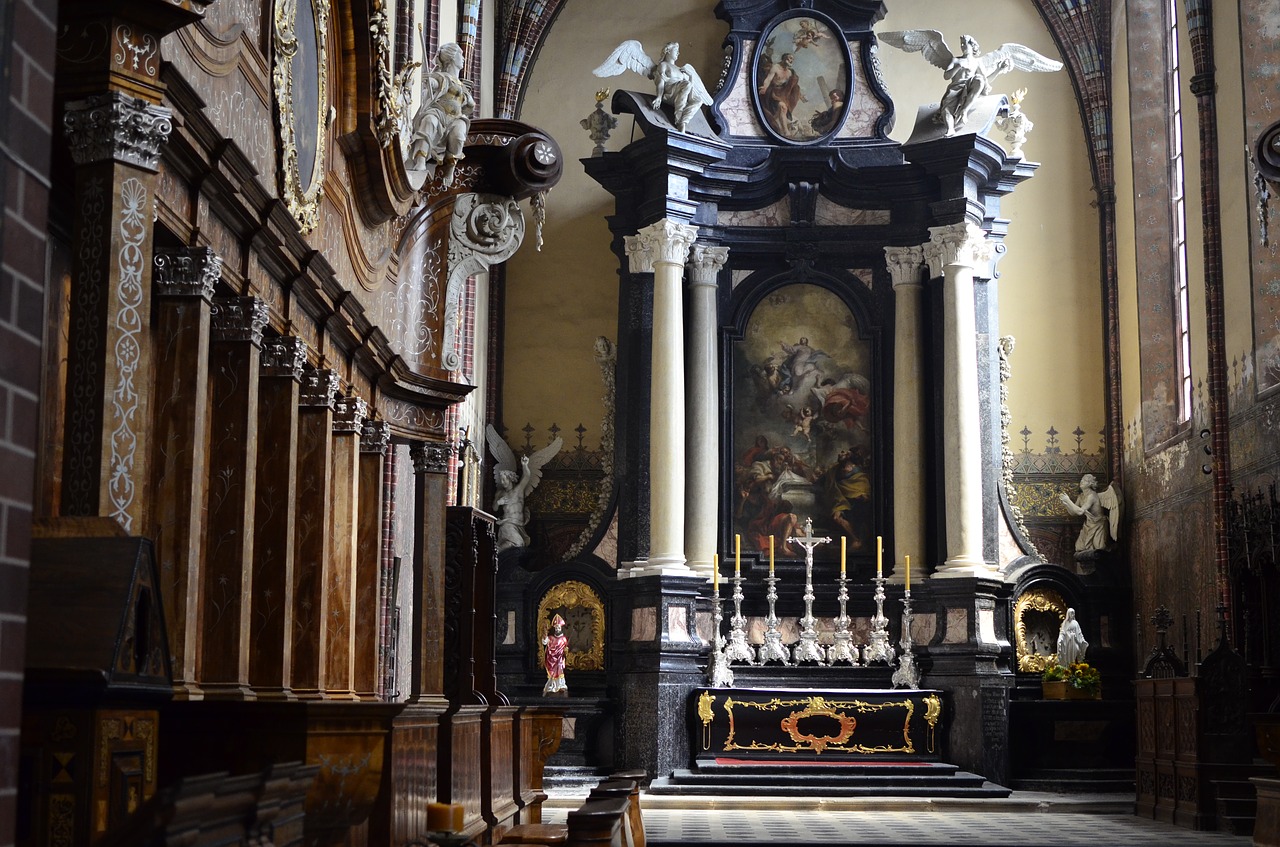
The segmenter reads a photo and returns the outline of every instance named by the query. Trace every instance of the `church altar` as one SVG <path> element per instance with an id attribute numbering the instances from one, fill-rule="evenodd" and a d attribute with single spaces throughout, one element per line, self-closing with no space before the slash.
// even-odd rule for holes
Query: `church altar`
<path id="1" fill-rule="evenodd" d="M 942 734 L 942 704 L 941 691 L 920 689 L 699 688 L 690 697 L 693 713 L 690 723 L 696 734 L 692 744 L 696 762 L 728 764 L 873 762 L 938 761 Z"/>

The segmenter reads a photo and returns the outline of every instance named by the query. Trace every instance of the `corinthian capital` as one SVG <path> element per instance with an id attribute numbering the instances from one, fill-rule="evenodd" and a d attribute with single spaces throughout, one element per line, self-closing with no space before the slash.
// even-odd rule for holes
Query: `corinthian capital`
<path id="1" fill-rule="evenodd" d="M 161 149 L 172 129 L 171 113 L 168 109 L 115 91 L 67 103 L 63 121 L 73 160 L 79 165 L 116 161 L 153 171 L 157 169 Z"/>
<path id="2" fill-rule="evenodd" d="M 665 218 L 638 231 L 636 236 L 625 238 L 625 245 L 632 272 L 639 273 L 651 273 L 657 264 L 673 264 L 683 267 L 688 256 L 690 246 L 695 242 L 698 230 L 693 226 Z"/>
<path id="3" fill-rule="evenodd" d="M 929 264 L 931 277 L 941 277 L 947 265 L 960 265 L 968 267 L 984 276 L 988 273 L 992 252 L 984 230 L 970 223 L 966 222 L 942 227 L 930 228 L 931 241 L 925 247 L 925 257 Z"/>
<path id="4" fill-rule="evenodd" d="M 909 246 L 905 247 L 885 247 L 887 267 L 891 275 L 893 287 L 897 290 L 900 286 L 921 285 L 920 271 L 925 261 L 925 248 L 921 246 Z"/>
<path id="5" fill-rule="evenodd" d="M 729 252 L 729 248 L 722 246 L 714 246 L 702 243 L 695 243 L 691 249 L 688 261 L 691 281 L 696 284 L 714 285 L 717 275 L 727 262 Z"/>
<path id="6" fill-rule="evenodd" d="M 242 341 L 261 346 L 264 329 L 268 320 L 268 308 L 266 302 L 256 297 L 215 297 L 211 313 L 211 325 L 214 339 L 220 341 Z"/>
<path id="7" fill-rule="evenodd" d="M 222 259 L 209 247 L 184 247 L 173 250 L 156 250 L 153 260 L 154 271 L 153 278 L 156 295 L 172 297 L 198 297 L 211 301 L 222 271 Z"/>

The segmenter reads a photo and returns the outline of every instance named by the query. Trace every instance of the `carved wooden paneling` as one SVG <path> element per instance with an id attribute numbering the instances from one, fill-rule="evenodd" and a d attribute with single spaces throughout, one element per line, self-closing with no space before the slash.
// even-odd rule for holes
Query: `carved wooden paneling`
<path id="1" fill-rule="evenodd" d="M 295 497 L 298 469 L 299 384 L 306 351 L 297 337 L 269 338 L 264 344 L 259 384 L 258 429 L 253 588 L 250 639 L 250 683 L 258 696 L 284 695 L 290 690 L 294 625 Z"/>
<path id="2" fill-rule="evenodd" d="M 441 802 L 460 803 L 465 807 L 464 831 L 473 832 L 483 831 L 486 824 L 482 813 L 487 791 L 483 779 L 483 761 L 482 739 L 485 706 L 464 706 L 444 717 L 441 722 L 441 734 L 439 747 L 438 798 Z"/>
<path id="3" fill-rule="evenodd" d="M 518 790 L 512 765 L 515 746 L 514 736 L 517 729 L 517 706 L 500 706 L 492 709 L 486 716 L 485 743 L 488 754 L 482 762 L 482 781 L 486 788 L 483 806 L 484 817 L 492 826 L 514 816 L 519 810 L 516 800 Z"/>
<path id="4" fill-rule="evenodd" d="M 260 343 L 266 316 L 264 304 L 255 298 L 215 298 L 212 314 L 213 333 L 210 348 L 210 453 L 207 502 L 206 569 L 203 584 L 202 633 L 199 680 L 207 695 L 243 696 L 248 690 L 249 639 L 256 473 L 256 437 Z"/>
<path id="5" fill-rule="evenodd" d="M 374 699 L 377 688 L 379 615 L 373 612 L 379 608 L 379 580 L 382 550 L 383 486 L 384 463 L 389 444 L 389 426 L 384 422 L 366 421 L 361 436 L 361 450 L 359 462 L 359 500 L 356 548 L 355 607 L 354 688 L 360 699 Z"/>
<path id="6" fill-rule="evenodd" d="M 402 844 L 427 832 L 427 804 L 437 799 L 437 746 L 440 710 L 410 705 L 396 718 L 391 733 L 390 807 L 382 818 L 370 821 L 370 844 Z"/>
<path id="7" fill-rule="evenodd" d="M 336 377 L 332 372 L 307 370 L 304 374 L 300 403 L 298 432 L 298 476 L 296 496 L 294 584 L 294 613 L 292 687 L 299 696 L 319 697 L 325 685 L 323 678 L 324 621 L 328 611 L 324 588 L 329 556 L 329 538 L 332 516 L 329 506 L 332 482 L 332 439 L 333 405 Z"/>
<path id="8" fill-rule="evenodd" d="M 331 497 L 328 505 L 332 516 L 329 537 L 330 550 L 324 588 L 328 607 L 324 620 L 325 636 L 325 691 L 329 698 L 354 699 L 356 584 L 355 574 L 359 508 L 359 478 L 360 434 L 367 408 L 363 400 L 346 396 L 337 401 L 333 423 Z"/>
<path id="9" fill-rule="evenodd" d="M 207 486 L 208 441 L 208 369 L 211 299 L 219 263 L 209 250 L 196 254 L 186 251 L 156 255 L 153 339 L 157 348 L 153 416 L 153 494 L 155 506 L 151 521 L 172 656 L 175 686 L 191 690 L 195 687 L 197 646 L 200 630 L 200 592 L 204 555 L 203 541 Z"/>

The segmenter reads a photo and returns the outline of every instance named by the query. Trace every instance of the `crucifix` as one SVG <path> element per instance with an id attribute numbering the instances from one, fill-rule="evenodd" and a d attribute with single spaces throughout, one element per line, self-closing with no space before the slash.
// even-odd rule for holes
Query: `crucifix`
<path id="1" fill-rule="evenodd" d="M 800 640 L 793 649 L 794 663 L 799 664 L 805 662 L 825 663 L 826 651 L 819 643 L 812 611 L 814 596 L 812 574 L 815 547 L 832 542 L 831 537 L 814 537 L 812 529 L 812 518 L 805 518 L 805 535 L 798 537 L 787 537 L 786 542 L 800 544 L 806 550 L 806 581 L 804 597 L 805 605 L 805 615 L 801 620 L 802 630 Z"/>

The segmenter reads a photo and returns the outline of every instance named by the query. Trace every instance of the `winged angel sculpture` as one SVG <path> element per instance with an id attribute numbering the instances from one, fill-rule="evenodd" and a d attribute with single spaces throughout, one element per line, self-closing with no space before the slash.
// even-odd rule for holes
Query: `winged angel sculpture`
<path id="1" fill-rule="evenodd" d="M 1097 482 L 1093 474 L 1084 474 L 1079 483 L 1080 495 L 1073 501 L 1067 494 L 1061 494 L 1060 499 L 1068 512 L 1075 516 L 1084 518 L 1084 524 L 1077 539 L 1075 547 L 1077 559 L 1109 548 L 1112 541 L 1119 539 L 1120 526 L 1123 515 L 1123 499 L 1121 490 L 1115 487 L 1114 482 L 1101 492 L 1096 490 Z"/>
<path id="2" fill-rule="evenodd" d="M 664 45 L 660 61 L 654 62 L 646 53 L 638 40 L 629 40 L 621 43 L 593 73 L 597 77 L 615 76 L 629 70 L 645 76 L 654 82 L 656 90 L 652 106 L 657 111 L 664 103 L 671 106 L 677 130 L 684 132 L 689 121 L 705 105 L 711 104 L 713 99 L 692 64 L 678 65 L 679 46 L 676 41 Z"/>
<path id="3" fill-rule="evenodd" d="M 934 120 L 946 126 L 946 135 L 951 136 L 963 127 L 979 98 L 990 94 L 992 79 L 1011 70 L 1050 72 L 1062 69 L 1062 63 L 1048 58 L 1020 44 L 1007 43 L 983 55 L 977 41 L 970 35 L 962 35 L 960 56 L 954 55 L 937 29 L 879 32 L 879 39 L 906 52 L 920 52 L 933 65 L 943 70 L 947 86 Z"/>
<path id="4" fill-rule="evenodd" d="M 494 500 L 493 508 L 498 515 L 497 546 L 499 552 L 510 548 L 528 546 L 530 539 L 524 528 L 530 517 L 529 511 L 525 506 L 525 499 L 538 485 L 542 477 L 542 468 L 562 448 L 563 440 L 557 436 L 549 445 L 530 455 L 521 457 L 518 464 L 512 449 L 490 423 L 486 430 L 488 446 L 495 460 L 494 475 L 498 493 Z"/>

